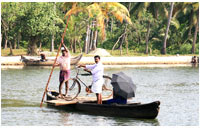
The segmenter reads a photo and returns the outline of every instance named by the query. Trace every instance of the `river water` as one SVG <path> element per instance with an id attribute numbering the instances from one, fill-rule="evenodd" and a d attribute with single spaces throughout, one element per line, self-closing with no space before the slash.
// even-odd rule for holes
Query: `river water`
<path id="1" fill-rule="evenodd" d="M 137 119 L 113 117 L 109 117 L 89 115 L 81 113 L 69 111 L 63 111 L 51 108 L 49 108 L 44 104 L 42 108 L 39 107 L 42 98 L 43 92 L 51 70 L 51 68 L 43 67 L 27 67 L 20 69 L 1 69 L 1 125 L 4 126 L 54 126 L 104 126 L 171 126 L 199 126 L 199 67 L 189 67 L 182 67 L 160 68 L 159 67 L 143 68 L 105 68 L 105 74 L 112 76 L 113 73 L 117 73 L 121 71 L 130 76 L 137 87 L 136 97 L 131 100 L 135 102 L 147 103 L 158 100 L 161 102 L 160 111 L 156 119 Z M 58 90 L 58 80 L 59 70 L 57 67 L 53 73 L 49 86 L 50 89 Z M 81 77 L 82 80 L 89 81 L 90 78 L 86 77 Z M 71 72 L 71 76 L 75 75 L 75 71 L 74 68 Z"/>

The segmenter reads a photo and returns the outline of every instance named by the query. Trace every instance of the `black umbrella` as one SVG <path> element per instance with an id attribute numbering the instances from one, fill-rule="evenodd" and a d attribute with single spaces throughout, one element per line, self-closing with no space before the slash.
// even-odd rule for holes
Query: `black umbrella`
<path id="1" fill-rule="evenodd" d="M 114 74 L 113 73 L 111 83 L 113 87 L 114 93 L 115 95 L 122 96 L 122 97 L 127 99 L 128 98 L 135 97 L 136 86 L 133 82 L 131 78 L 122 72 Z"/>

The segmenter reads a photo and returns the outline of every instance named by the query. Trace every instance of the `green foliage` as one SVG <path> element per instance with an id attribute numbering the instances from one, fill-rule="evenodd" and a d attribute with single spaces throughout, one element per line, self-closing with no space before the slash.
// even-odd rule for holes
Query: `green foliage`
<path id="1" fill-rule="evenodd" d="M 182 54 L 186 54 L 191 52 L 192 46 L 193 45 L 186 43 L 188 44 L 182 44 L 180 47 L 180 53 Z"/>
<path id="2" fill-rule="evenodd" d="M 196 44 L 195 50 L 195 54 L 199 54 L 199 44 L 200 43 Z"/>
<path id="3" fill-rule="evenodd" d="M 1 46 L 4 47 L 6 39 L 12 43 L 12 46 L 19 39 L 20 47 L 27 49 L 31 41 L 32 38 L 37 38 L 36 43 L 39 48 L 40 41 L 42 44 L 42 48 L 49 49 L 51 46 L 52 35 L 55 34 L 55 48 L 57 49 L 61 41 L 61 37 L 65 27 L 67 18 L 64 20 L 65 13 L 72 8 L 68 5 L 63 11 L 63 3 L 57 2 L 1 2 L 1 27 L 2 41 Z M 135 54 L 142 54 L 145 52 L 147 29 L 148 31 L 148 23 L 150 23 L 149 48 L 152 52 L 152 54 L 160 54 L 167 24 L 167 13 L 170 7 L 170 3 L 152 2 L 133 2 L 130 7 L 130 17 L 133 24 L 127 26 L 127 38 L 129 50 Z M 199 8 L 196 2 L 190 3 L 179 2 L 175 3 L 174 12 L 169 31 L 167 42 L 167 54 L 191 54 L 191 49 L 194 36 L 195 24 L 197 21 L 197 13 Z M 66 34 L 63 42 L 70 48 L 75 39 L 76 41 L 77 52 L 80 50 L 78 41 L 83 49 L 86 36 L 86 30 L 88 22 L 95 20 L 94 18 L 89 18 L 88 14 L 84 12 L 80 12 L 77 14 L 71 16 Z M 106 39 L 102 42 L 99 26 L 91 28 L 93 30 L 98 30 L 98 38 L 97 36 L 98 47 L 110 50 L 119 38 L 124 32 L 126 25 L 125 20 L 122 25 L 111 13 L 108 13 L 109 19 L 105 23 Z M 195 50 L 195 54 L 199 54 L 199 33 L 198 31 Z M 93 3 L 83 2 L 82 3 L 78 3 L 79 7 L 86 7 Z M 124 2 L 122 4 L 128 8 L 130 3 Z M 125 41 L 122 46 L 124 51 L 126 48 Z M 121 38 L 116 48 L 119 48 L 119 44 L 122 40 Z M 56 5 L 56 10 L 54 10 L 54 5 Z"/>

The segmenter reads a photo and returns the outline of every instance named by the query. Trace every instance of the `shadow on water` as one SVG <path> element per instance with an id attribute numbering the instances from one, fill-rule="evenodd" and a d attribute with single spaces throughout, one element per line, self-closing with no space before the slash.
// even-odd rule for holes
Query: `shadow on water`
<path id="1" fill-rule="evenodd" d="M 1 99 L 1 106 L 2 108 L 11 107 L 39 107 L 40 104 L 35 102 L 30 102 L 22 100 L 12 99 Z"/>
<path id="2" fill-rule="evenodd" d="M 113 120 L 117 121 L 116 122 L 115 126 L 116 125 L 123 126 L 127 126 L 131 124 L 134 125 L 132 124 L 136 124 L 138 127 L 140 123 L 142 125 L 145 126 L 160 126 L 160 124 L 158 120 L 159 119 L 138 119 L 134 118 L 136 119 L 129 118 L 115 117 L 113 117 Z"/>

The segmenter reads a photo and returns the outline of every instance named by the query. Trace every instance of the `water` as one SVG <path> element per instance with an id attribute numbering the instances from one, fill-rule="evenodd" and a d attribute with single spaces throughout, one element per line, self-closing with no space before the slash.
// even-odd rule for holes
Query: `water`
<path id="1" fill-rule="evenodd" d="M 153 120 L 110 117 L 89 115 L 81 113 L 69 111 L 63 111 L 51 108 L 47 108 L 45 104 L 43 108 L 39 107 L 42 98 L 43 92 L 51 70 L 51 68 L 35 67 L 28 67 L 21 69 L 1 69 L 1 124 L 4 126 L 21 126 L 19 125 L 28 126 L 53 126 L 51 125 L 62 126 L 89 126 L 87 125 L 96 126 L 166 126 L 199 126 L 199 68 L 189 67 L 163 68 L 113 68 L 105 69 L 105 73 L 112 77 L 112 74 L 122 71 L 129 76 L 131 76 L 137 87 L 136 98 L 132 99 L 133 101 L 138 102 L 146 103 L 158 100 L 161 102 L 160 111 L 157 118 Z M 57 67 L 53 73 L 49 88 L 51 89 L 58 90 L 58 80 L 59 70 Z M 89 81 L 90 77 L 80 77 L 85 81 Z M 75 70 L 72 69 L 71 76 L 75 76 Z"/>

